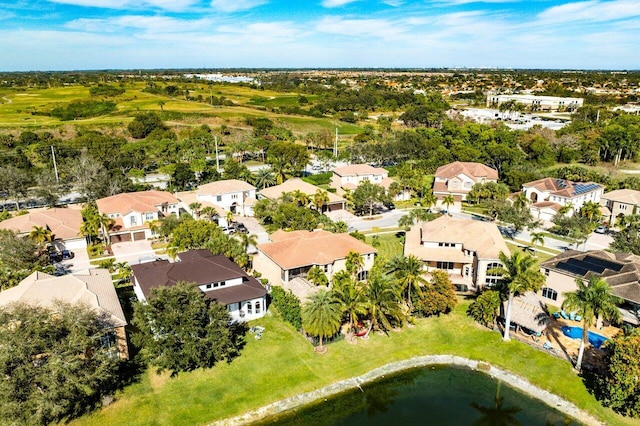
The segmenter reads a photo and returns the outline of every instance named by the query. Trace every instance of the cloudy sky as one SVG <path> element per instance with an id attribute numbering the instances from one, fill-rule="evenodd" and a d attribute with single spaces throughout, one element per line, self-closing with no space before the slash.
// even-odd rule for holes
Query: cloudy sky
<path id="1" fill-rule="evenodd" d="M 308 0 L 0 0 L 0 71 L 96 69 L 274 67 L 474 67 L 581 69 L 640 69 L 640 0 Z"/>

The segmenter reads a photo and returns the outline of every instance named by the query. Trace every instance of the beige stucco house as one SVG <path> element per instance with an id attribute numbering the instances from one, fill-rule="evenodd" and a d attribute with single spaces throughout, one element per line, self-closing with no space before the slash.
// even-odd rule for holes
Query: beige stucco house
<path id="1" fill-rule="evenodd" d="M 456 161 L 438 168 L 435 174 L 433 186 L 433 193 L 440 202 L 446 195 L 452 195 L 456 202 L 464 201 L 475 183 L 497 182 L 498 178 L 498 171 L 481 163 Z"/>
<path id="2" fill-rule="evenodd" d="M 563 206 L 570 205 L 572 208 L 571 213 L 579 211 L 582 206 L 587 202 L 592 202 L 599 203 L 604 190 L 602 185 L 592 182 L 579 183 L 564 179 L 552 178 L 545 178 L 523 184 L 522 191 L 531 203 L 530 207 L 533 217 L 545 221 L 550 221 L 558 210 Z"/>
<path id="3" fill-rule="evenodd" d="M 439 269 L 447 272 L 458 291 L 478 291 L 485 287 L 495 285 L 501 277 L 490 270 L 503 266 L 499 260 L 499 253 L 503 252 L 509 257 L 510 252 L 499 230 L 495 224 L 481 221 L 457 219 L 444 215 L 432 221 L 418 223 L 406 234 L 404 254 L 416 256 L 424 262 L 427 271 Z"/>
<path id="4" fill-rule="evenodd" d="M 640 213 L 640 191 L 628 189 L 619 189 L 606 193 L 601 196 L 600 203 L 603 208 L 603 212 L 605 216 L 605 220 L 609 222 L 610 226 L 614 225 L 620 216 L 627 216 Z"/>

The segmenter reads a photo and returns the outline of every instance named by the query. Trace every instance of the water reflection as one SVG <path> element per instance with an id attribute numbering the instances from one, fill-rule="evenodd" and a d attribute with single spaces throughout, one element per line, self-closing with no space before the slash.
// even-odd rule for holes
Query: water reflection
<path id="1" fill-rule="evenodd" d="M 498 426 L 521 425 L 521 424 L 514 415 L 523 410 L 519 407 L 515 406 L 504 406 L 504 398 L 500 396 L 501 381 L 497 381 L 497 385 L 493 403 L 491 406 L 483 406 L 474 401 L 469 404 L 483 415 L 472 424 L 479 426 Z"/>

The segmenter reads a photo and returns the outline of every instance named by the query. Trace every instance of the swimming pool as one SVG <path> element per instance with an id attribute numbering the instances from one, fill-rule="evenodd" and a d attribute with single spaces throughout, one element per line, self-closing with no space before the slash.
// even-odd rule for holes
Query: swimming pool
<path id="1" fill-rule="evenodd" d="M 576 339 L 582 338 L 583 329 L 581 327 L 577 327 L 563 326 L 562 328 L 563 334 L 569 337 Z M 599 334 L 589 331 L 588 334 L 588 339 L 591 344 L 596 348 L 600 348 L 608 338 Z"/>

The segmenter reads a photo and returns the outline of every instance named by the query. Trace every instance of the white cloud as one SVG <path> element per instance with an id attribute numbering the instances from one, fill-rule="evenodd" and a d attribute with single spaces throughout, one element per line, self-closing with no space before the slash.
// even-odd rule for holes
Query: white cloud
<path id="1" fill-rule="evenodd" d="M 218 11 L 227 12 L 233 12 L 246 10 L 254 8 L 268 3 L 268 0 L 211 0 L 211 7 Z"/>
<path id="2" fill-rule="evenodd" d="M 180 11 L 185 10 L 192 6 L 198 0 L 48 0 L 54 3 L 64 4 L 77 6 L 103 8 L 108 9 L 140 9 L 146 7 L 150 7 L 173 11 Z"/>
<path id="3" fill-rule="evenodd" d="M 322 2 L 322 6 L 326 8 L 333 8 L 340 7 L 360 0 L 323 0 Z"/>
<path id="4" fill-rule="evenodd" d="M 68 22 L 64 27 L 74 30 L 84 31 L 88 33 L 118 33 L 127 30 L 137 30 L 150 33 L 166 33 L 193 32 L 210 27 L 211 23 L 209 20 L 181 20 L 168 17 L 156 16 L 148 16 L 129 15 L 103 19 L 93 19 L 83 18 Z"/>
<path id="5" fill-rule="evenodd" d="M 338 17 L 325 17 L 316 24 L 316 30 L 325 33 L 348 36 L 366 36 L 386 39 L 389 38 L 394 38 L 404 33 L 408 30 L 407 26 L 403 25 L 398 22 L 382 19 L 346 19 Z"/>
<path id="6" fill-rule="evenodd" d="M 574 22 L 578 21 L 585 22 L 602 22 L 630 18 L 640 16 L 640 3 L 636 0 L 624 0 L 602 1 L 595 0 L 591 1 L 586 1 L 569 3 L 549 8 L 537 15 L 541 21 L 551 23 Z"/>

